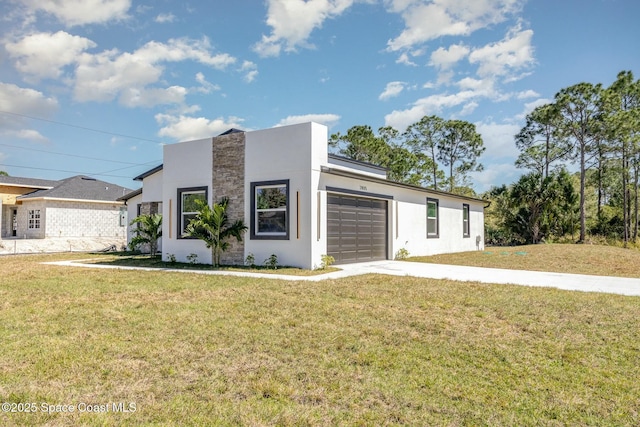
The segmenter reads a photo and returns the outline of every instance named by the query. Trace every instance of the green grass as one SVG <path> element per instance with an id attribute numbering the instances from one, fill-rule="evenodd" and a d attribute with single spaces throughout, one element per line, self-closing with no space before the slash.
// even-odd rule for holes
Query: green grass
<path id="1" fill-rule="evenodd" d="M 209 264 L 173 262 L 164 262 L 159 256 L 139 255 L 125 253 L 121 253 L 116 255 L 102 255 L 90 261 L 92 263 L 104 265 L 167 269 L 194 270 L 204 270 L 227 271 L 258 273 L 275 274 L 299 276 L 310 276 L 324 274 L 335 271 L 339 271 L 339 268 L 332 267 L 328 267 L 321 269 L 309 270 L 287 266 L 279 266 L 275 269 L 265 266 L 256 265 L 252 266 L 240 266 L 222 265 L 216 268 Z"/>
<path id="2" fill-rule="evenodd" d="M 75 256 L 40 256 L 0 257 L 0 401 L 60 404 L 136 402 L 136 413 L 0 414 L 0 425 L 406 425 L 499 426 L 528 425 L 640 425 L 640 385 L 637 374 L 640 363 L 640 305 L 637 297 L 560 291 L 553 289 L 490 285 L 375 275 L 317 282 L 288 281 L 160 272 L 81 269 L 43 265 L 38 262 Z"/>
<path id="3" fill-rule="evenodd" d="M 541 244 L 512 247 L 489 247 L 484 251 L 480 251 L 446 254 L 424 257 L 411 257 L 407 261 L 511 269 L 522 270 L 545 271 L 568 273 L 640 278 L 640 251 L 636 249 L 625 249 L 617 247 L 593 245 L 559 244 Z"/>

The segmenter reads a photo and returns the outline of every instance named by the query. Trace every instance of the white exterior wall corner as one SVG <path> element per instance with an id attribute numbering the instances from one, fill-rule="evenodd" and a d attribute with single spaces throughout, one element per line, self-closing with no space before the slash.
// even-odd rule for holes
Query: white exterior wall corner
<path id="1" fill-rule="evenodd" d="M 321 255 L 326 252 L 326 242 L 317 241 L 317 210 L 318 188 L 320 177 L 320 167 L 327 163 L 327 127 L 316 123 L 305 123 L 294 125 L 250 132 L 246 132 L 245 177 L 245 223 L 251 228 L 251 183 L 278 180 L 289 180 L 289 240 L 271 240 L 251 239 L 250 231 L 246 234 L 245 245 L 245 256 L 252 253 L 257 263 L 260 264 L 272 254 L 277 255 L 279 264 L 311 269 L 320 265 Z"/>
<path id="2" fill-rule="evenodd" d="M 143 199 L 143 195 L 139 194 L 126 201 L 127 205 L 127 245 L 135 235 L 136 225 L 130 225 L 130 222 L 137 217 L 138 209 L 137 211 L 137 206 L 142 203 Z M 143 185 L 144 187 L 144 180 Z"/>
<path id="3" fill-rule="evenodd" d="M 166 145 L 163 148 L 162 197 L 163 230 L 162 245 L 162 259 L 167 261 L 173 254 L 178 262 L 187 262 L 187 255 L 196 254 L 200 263 L 212 263 L 211 252 L 202 240 L 194 239 L 179 239 L 177 233 L 179 217 L 178 210 L 177 192 L 179 188 L 207 187 L 208 203 L 212 204 L 212 138 L 203 139 Z"/>

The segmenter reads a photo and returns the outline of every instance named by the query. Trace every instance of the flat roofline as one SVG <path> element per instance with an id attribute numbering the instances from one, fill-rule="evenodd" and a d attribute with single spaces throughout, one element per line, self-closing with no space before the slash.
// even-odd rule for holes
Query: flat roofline
<path id="1" fill-rule="evenodd" d="M 388 172 L 388 169 L 384 167 L 372 163 L 361 161 L 356 160 L 343 156 L 337 155 L 332 153 L 328 153 L 328 157 L 331 158 L 349 163 L 357 164 L 360 165 L 375 169 L 377 169 L 383 172 Z"/>
<path id="2" fill-rule="evenodd" d="M 486 200 L 473 197 L 465 196 L 439 190 L 435 190 L 415 185 L 402 183 L 388 180 L 383 178 L 379 178 L 369 175 L 361 174 L 328 167 L 322 165 L 321 172 L 322 172 L 334 175 L 357 179 L 365 181 L 378 183 L 396 187 L 420 191 L 431 194 L 439 195 L 470 201 L 486 204 Z"/>

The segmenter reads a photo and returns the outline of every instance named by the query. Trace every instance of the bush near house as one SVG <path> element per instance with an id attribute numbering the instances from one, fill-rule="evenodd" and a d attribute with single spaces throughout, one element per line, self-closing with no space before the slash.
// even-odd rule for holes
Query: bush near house
<path id="1" fill-rule="evenodd" d="M 136 234 L 131 240 L 130 247 L 133 251 L 143 245 L 148 245 L 152 256 L 156 255 L 158 247 L 158 241 L 162 234 L 162 215 L 157 213 L 155 214 L 145 214 L 137 217 L 129 224 L 133 226 L 137 225 Z"/>
<path id="2" fill-rule="evenodd" d="M 197 201 L 199 208 L 195 219 L 191 221 L 187 227 L 187 235 L 204 241 L 207 248 L 211 248 L 212 258 L 212 262 L 215 268 L 220 265 L 220 257 L 222 253 L 228 249 L 230 245 L 228 241 L 232 237 L 241 243 L 242 239 L 242 235 L 246 232 L 247 228 L 242 220 L 237 220 L 231 225 L 226 212 L 229 200 L 225 197 L 218 203 L 214 203 L 212 207 L 201 201 Z"/>

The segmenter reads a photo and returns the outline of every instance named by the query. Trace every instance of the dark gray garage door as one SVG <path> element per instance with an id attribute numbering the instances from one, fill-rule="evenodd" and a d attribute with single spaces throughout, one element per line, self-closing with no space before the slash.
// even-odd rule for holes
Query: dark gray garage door
<path id="1" fill-rule="evenodd" d="M 387 201 L 334 194 L 328 194 L 327 215 L 328 235 L 328 254 L 335 258 L 336 263 L 348 263 L 387 259 Z"/>

